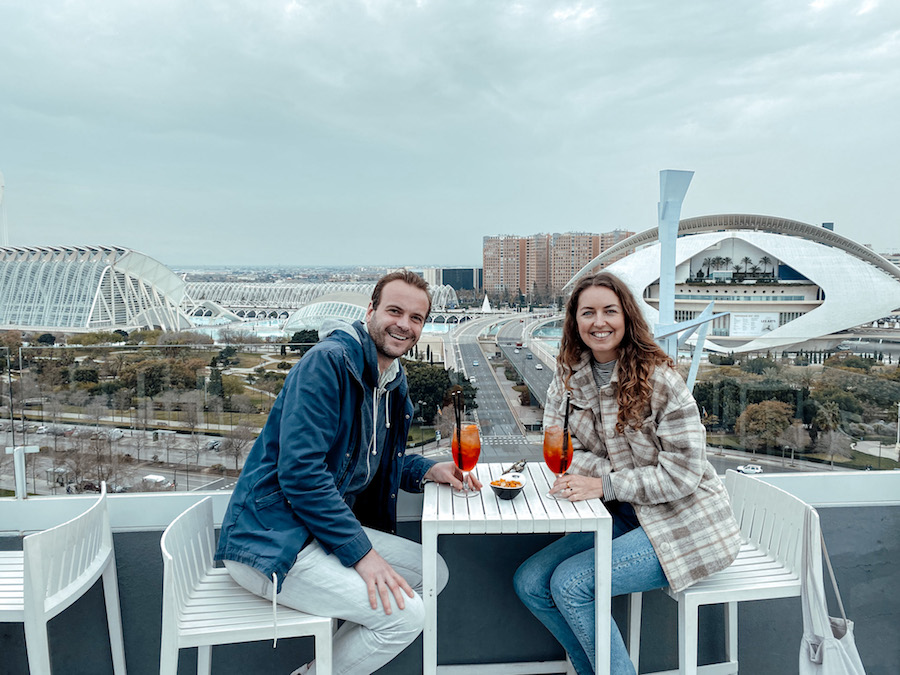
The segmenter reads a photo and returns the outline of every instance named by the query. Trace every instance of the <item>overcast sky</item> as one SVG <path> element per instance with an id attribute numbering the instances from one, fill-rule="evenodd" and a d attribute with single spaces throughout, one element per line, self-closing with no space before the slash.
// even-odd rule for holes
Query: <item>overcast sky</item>
<path id="1" fill-rule="evenodd" d="M 834 220 L 836 231 L 880 252 L 900 249 L 897 209 L 900 147 L 900 3 L 895 0 L 612 0 L 593 2 L 452 0 L 0 0 L 0 170 L 5 178 L 4 207 L 11 245 L 114 244 L 134 248 L 171 265 L 290 264 L 480 265 L 483 235 L 624 229 L 639 231 L 655 226 L 659 170 L 670 168 L 696 171 L 681 216 L 757 212 L 817 224 Z"/>

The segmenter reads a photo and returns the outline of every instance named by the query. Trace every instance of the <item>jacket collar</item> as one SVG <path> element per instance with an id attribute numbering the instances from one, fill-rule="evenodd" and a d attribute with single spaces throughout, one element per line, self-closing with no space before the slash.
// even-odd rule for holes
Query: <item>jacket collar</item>
<path id="1" fill-rule="evenodd" d="M 592 372 L 593 356 L 589 350 L 583 350 L 578 362 L 574 365 L 572 375 L 569 383 L 573 393 L 572 403 L 578 407 L 600 410 L 600 401 L 598 388 Z M 618 363 L 612 373 L 610 385 L 615 384 L 618 380 Z"/>
<path id="2" fill-rule="evenodd" d="M 348 357 L 347 361 L 350 372 L 360 385 L 370 389 L 379 387 L 385 390 L 391 390 L 398 389 L 397 393 L 404 398 L 407 394 L 407 384 L 404 372 L 398 360 L 394 361 L 394 366 L 385 373 L 385 381 L 382 380 L 378 367 L 377 350 L 362 321 L 356 321 L 352 325 L 348 324 L 332 331 L 327 338 L 339 340 L 348 347 L 347 351 Z"/>

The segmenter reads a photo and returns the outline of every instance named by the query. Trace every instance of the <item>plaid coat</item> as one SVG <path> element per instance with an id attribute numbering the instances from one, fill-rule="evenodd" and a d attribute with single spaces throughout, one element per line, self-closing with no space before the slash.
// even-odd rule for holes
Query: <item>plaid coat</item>
<path id="1" fill-rule="evenodd" d="M 706 438 L 695 401 L 680 376 L 671 367 L 659 366 L 651 375 L 652 393 L 641 430 L 626 427 L 624 434 L 616 433 L 618 365 L 614 371 L 610 384 L 598 390 L 591 368 L 591 353 L 585 350 L 568 383 L 572 393 L 569 425 L 575 450 L 570 473 L 598 477 L 609 475 L 617 500 L 632 504 L 643 528 L 654 548 L 672 590 L 677 592 L 726 567 L 736 558 L 740 545 L 740 535 L 725 488 L 706 456 Z M 543 421 L 544 427 L 563 424 L 565 393 L 563 369 L 557 364 L 556 374 L 548 392 Z"/>

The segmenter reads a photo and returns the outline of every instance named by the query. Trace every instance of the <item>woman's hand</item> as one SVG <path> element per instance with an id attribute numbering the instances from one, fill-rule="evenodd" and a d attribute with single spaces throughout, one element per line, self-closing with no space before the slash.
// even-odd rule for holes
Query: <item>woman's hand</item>
<path id="1" fill-rule="evenodd" d="M 556 495 L 560 498 L 567 499 L 570 501 L 578 501 L 603 497 L 602 479 L 598 478 L 569 474 L 564 474 L 556 479 L 549 493 Z"/>

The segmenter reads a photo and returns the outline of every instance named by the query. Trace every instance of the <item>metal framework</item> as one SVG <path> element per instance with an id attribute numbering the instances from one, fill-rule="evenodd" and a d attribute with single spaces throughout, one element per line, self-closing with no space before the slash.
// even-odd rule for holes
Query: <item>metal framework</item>
<path id="1" fill-rule="evenodd" d="M 114 246 L 51 246 L 47 247 L 0 247 L 0 328 L 27 330 L 100 330 L 151 328 L 178 330 L 190 328 L 191 323 L 180 308 L 185 299 L 185 284 L 177 275 L 156 260 L 130 249 Z"/>
<path id="2" fill-rule="evenodd" d="M 258 311 L 263 309 L 280 310 L 296 310 L 320 300 L 325 296 L 351 293 L 370 298 L 374 287 L 374 283 L 340 283 L 284 284 L 226 282 L 191 282 L 186 285 L 188 295 L 196 302 L 207 300 L 233 311 L 251 309 Z M 440 311 L 456 307 L 459 303 L 455 291 L 450 285 L 431 286 L 433 310 Z"/>

